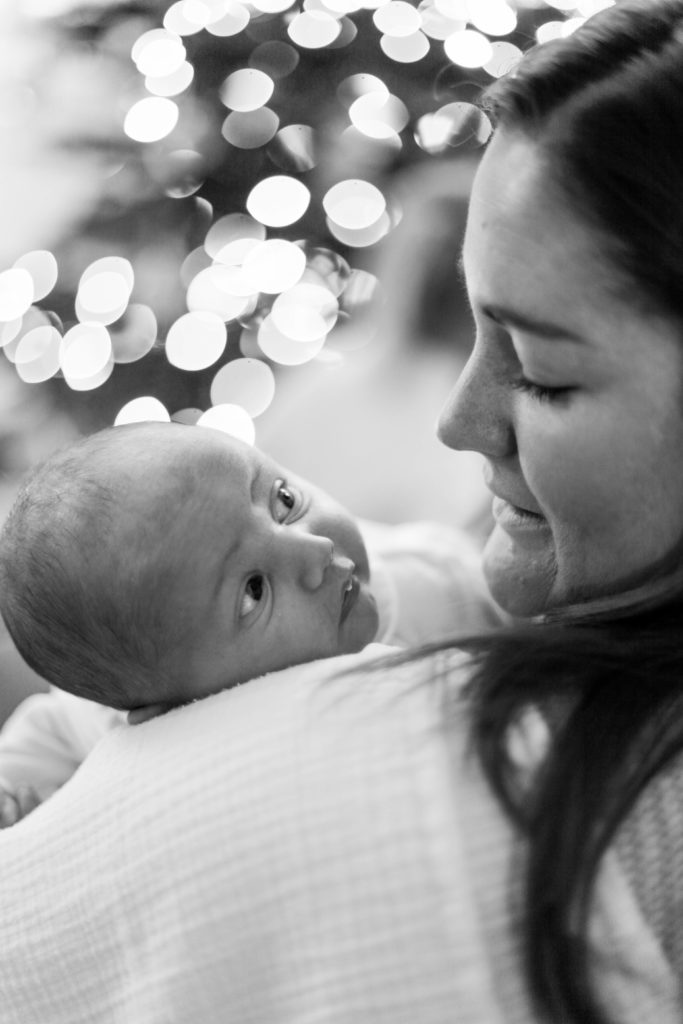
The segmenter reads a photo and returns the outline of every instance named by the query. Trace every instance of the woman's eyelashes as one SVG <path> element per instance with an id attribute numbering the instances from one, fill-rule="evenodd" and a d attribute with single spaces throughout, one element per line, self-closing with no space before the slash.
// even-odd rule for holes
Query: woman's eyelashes
<path id="1" fill-rule="evenodd" d="M 265 577 L 260 573 L 253 573 L 247 580 L 241 598 L 239 612 L 239 618 L 241 619 L 246 617 L 257 608 L 265 596 L 266 590 L 266 584 Z"/>
<path id="2" fill-rule="evenodd" d="M 572 386 L 554 386 L 541 384 L 528 378 L 522 370 L 523 358 L 522 353 L 525 349 L 525 343 L 513 334 L 492 312 L 484 310 L 484 314 L 489 326 L 504 343 L 508 353 L 515 363 L 514 374 L 511 382 L 513 389 L 523 392 L 539 402 L 558 402 L 565 401 L 576 388 Z M 533 352 L 533 345 L 542 344 L 538 340 L 531 344 Z"/>
<path id="3" fill-rule="evenodd" d="M 516 390 L 521 391 L 531 396 L 540 402 L 556 402 L 568 399 L 567 398 L 575 388 L 567 386 L 554 386 L 542 385 L 532 381 L 522 375 L 512 382 L 512 387 Z"/>

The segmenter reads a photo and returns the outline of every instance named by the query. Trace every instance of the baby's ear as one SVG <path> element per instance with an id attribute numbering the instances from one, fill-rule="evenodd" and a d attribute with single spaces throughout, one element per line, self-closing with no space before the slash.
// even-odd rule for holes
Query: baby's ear
<path id="1" fill-rule="evenodd" d="M 128 711 L 127 720 L 130 725 L 137 725 L 165 713 L 170 710 L 175 705 L 169 704 L 154 704 L 142 706 Z"/>

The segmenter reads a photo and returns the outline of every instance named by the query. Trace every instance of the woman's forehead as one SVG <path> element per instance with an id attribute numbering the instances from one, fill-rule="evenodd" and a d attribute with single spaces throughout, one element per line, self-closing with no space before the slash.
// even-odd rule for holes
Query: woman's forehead
<path id="1" fill-rule="evenodd" d="M 617 274 L 607 258 L 600 235 L 586 223 L 554 180 L 547 160 L 534 142 L 518 134 L 495 138 L 483 159 L 473 187 L 463 252 L 463 263 L 470 297 L 476 306 L 502 306 L 517 310 L 528 318 L 549 319 L 549 313 L 566 313 L 573 321 L 577 313 L 577 296 L 585 307 L 589 296 L 604 297 L 605 286 Z"/>

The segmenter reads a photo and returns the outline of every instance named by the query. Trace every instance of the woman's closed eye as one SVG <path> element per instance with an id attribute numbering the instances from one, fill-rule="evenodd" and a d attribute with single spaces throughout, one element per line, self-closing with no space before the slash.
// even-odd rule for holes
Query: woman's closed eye
<path id="1" fill-rule="evenodd" d="M 528 394 L 540 402 L 558 402 L 567 399 L 570 394 L 577 389 L 570 386 L 554 386 L 542 385 L 532 381 L 522 375 L 511 383 L 514 389 Z"/>
<path id="2" fill-rule="evenodd" d="M 239 619 L 244 618 L 253 612 L 264 599 L 266 591 L 266 584 L 265 577 L 260 573 L 254 573 L 247 579 L 241 599 L 239 611 Z"/>

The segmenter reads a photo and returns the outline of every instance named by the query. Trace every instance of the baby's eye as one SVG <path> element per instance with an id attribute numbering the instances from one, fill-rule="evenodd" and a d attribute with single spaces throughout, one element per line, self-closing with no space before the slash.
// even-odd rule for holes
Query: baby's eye
<path id="1" fill-rule="evenodd" d="M 260 574 L 253 574 L 247 581 L 241 601 L 239 613 L 240 619 L 251 613 L 257 606 L 262 599 L 265 591 L 264 582 L 264 577 Z"/>
<path id="2" fill-rule="evenodd" d="M 283 481 L 276 485 L 275 493 L 274 514 L 276 521 L 280 523 L 286 520 L 296 506 L 296 497 L 294 493 Z"/>

